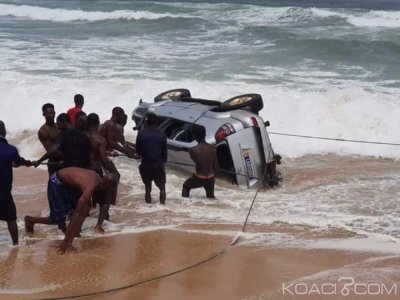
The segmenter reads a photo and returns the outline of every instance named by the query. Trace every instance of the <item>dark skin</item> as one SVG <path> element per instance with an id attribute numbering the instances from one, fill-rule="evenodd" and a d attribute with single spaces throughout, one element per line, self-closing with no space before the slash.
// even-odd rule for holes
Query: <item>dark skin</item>
<path id="1" fill-rule="evenodd" d="M 40 141 L 47 152 L 50 148 L 51 148 L 60 132 L 54 121 L 55 117 L 55 113 L 54 108 L 46 108 L 43 113 L 43 115 L 45 118 L 46 122 L 40 128 L 38 132 L 38 137 Z"/>
<path id="2" fill-rule="evenodd" d="M 37 161 L 32 162 L 33 166 L 35 167 L 39 166 L 42 162 L 50 158 L 63 156 L 62 155 L 58 150 L 58 148 L 54 142 L 54 140 L 48 149 L 46 149 L 47 152 Z M 71 126 L 67 123 L 57 123 L 56 126 L 59 134 L 63 132 L 69 128 Z"/>
<path id="3" fill-rule="evenodd" d="M 76 209 L 75 209 L 70 222 L 66 230 L 65 238 L 59 247 L 57 253 L 62 254 L 73 251 L 76 252 L 76 250 L 72 245 L 73 239 L 78 236 L 82 225 L 89 212 L 89 202 L 96 190 L 107 190 L 110 186 L 114 185 L 117 180 L 115 175 L 108 173 L 102 177 L 95 172 L 91 170 L 73 167 L 69 167 L 58 171 L 59 178 L 63 183 L 69 187 L 80 191 L 81 193 Z M 31 226 L 33 231 L 33 225 L 30 220 L 27 221 L 25 217 L 25 225 L 28 230 Z"/>
<path id="4" fill-rule="evenodd" d="M 10 235 L 12 239 L 13 245 L 18 245 L 19 236 L 18 235 L 18 228 L 16 220 L 12 220 L 14 221 L 7 221 L 7 225 Z M 5 139 L 7 131 L 6 130 L 5 126 L 0 126 L 0 136 L 4 137 Z M 26 167 L 32 166 L 32 163 L 29 161 L 24 161 L 26 162 L 22 165 L 28 166 Z M 15 167 L 19 167 L 20 165 L 15 162 L 13 162 L 13 166 Z M 1 124 L 4 125 L 4 124 L 5 123 Z"/>
<path id="5" fill-rule="evenodd" d="M 134 158 L 134 151 L 126 144 L 125 139 L 123 135 L 123 128 L 121 125 L 124 121 L 124 114 L 119 114 L 111 116 L 112 118 L 101 125 L 99 133 L 106 139 L 107 143 L 107 151 L 112 152 L 114 149 L 126 155 L 131 158 Z"/>
<path id="6" fill-rule="evenodd" d="M 196 166 L 196 176 L 203 178 L 210 178 L 214 177 L 214 171 L 216 167 L 216 147 L 205 142 L 206 140 L 202 139 L 198 141 L 198 145 L 190 149 L 189 152 L 191 159 L 195 162 Z"/>
<path id="7" fill-rule="evenodd" d="M 93 196 L 94 201 L 100 204 L 100 211 L 97 224 L 94 229 L 95 232 L 100 233 L 105 233 L 102 225 L 105 219 L 107 219 L 109 215 L 109 211 L 110 203 L 115 203 L 117 192 L 118 183 L 120 176 L 114 164 L 108 159 L 106 151 L 106 141 L 98 132 L 98 125 L 91 125 L 86 133 L 88 137 L 90 142 L 90 158 L 91 166 L 90 168 L 99 174 L 103 174 L 103 168 L 116 176 L 118 180 L 115 186 L 110 187 L 107 191 L 95 192 Z"/>

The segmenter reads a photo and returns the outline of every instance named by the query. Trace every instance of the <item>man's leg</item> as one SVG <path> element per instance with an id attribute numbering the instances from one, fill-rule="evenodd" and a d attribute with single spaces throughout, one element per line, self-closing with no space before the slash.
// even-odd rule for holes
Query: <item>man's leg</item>
<path id="1" fill-rule="evenodd" d="M 101 190 L 95 191 L 92 198 L 94 202 L 99 204 L 99 214 L 97 223 L 94 228 L 94 231 L 98 233 L 104 233 L 104 229 L 102 227 L 104 220 L 108 220 L 109 218 L 109 210 L 110 204 L 109 204 L 114 194 L 114 192 L 110 189 L 108 190 Z"/>
<path id="2" fill-rule="evenodd" d="M 160 187 L 160 204 L 165 205 L 166 196 L 165 183 L 164 185 Z"/>
<path id="3" fill-rule="evenodd" d="M 143 182 L 145 186 L 145 200 L 147 203 L 151 203 L 151 194 L 152 186 L 151 169 L 150 167 L 146 167 L 141 164 L 139 167 L 139 171 Z"/>
<path id="4" fill-rule="evenodd" d="M 188 178 L 184 183 L 182 189 L 182 197 L 189 197 L 190 193 L 190 190 L 194 188 L 198 188 L 202 186 L 199 182 L 198 178 L 194 175 L 191 176 L 193 177 Z"/>
<path id="5" fill-rule="evenodd" d="M 206 192 L 207 199 L 208 198 L 215 198 L 214 194 L 215 178 L 213 178 L 215 177 L 204 180 L 204 185 L 203 185 Z"/>
<path id="6" fill-rule="evenodd" d="M 56 225 L 51 221 L 50 217 L 39 217 L 25 216 L 24 220 L 25 224 L 25 230 L 28 236 L 29 236 L 33 235 L 34 231 L 34 225 L 37 224 Z"/>
<path id="7" fill-rule="evenodd" d="M 160 192 L 159 201 L 160 199 L 160 204 L 165 205 L 166 197 L 166 191 L 165 187 L 166 181 L 166 176 L 164 167 L 162 166 L 163 167 L 154 168 L 152 171 L 152 176 L 157 187 L 159 188 Z"/>
<path id="8" fill-rule="evenodd" d="M 18 228 L 16 220 L 12 220 L 14 221 L 7 221 L 7 223 L 8 229 L 12 239 L 13 245 L 18 245 Z"/>
<path id="9" fill-rule="evenodd" d="M 100 203 L 100 210 L 98 220 L 96 225 L 94 229 L 95 232 L 103 234 L 105 232 L 102 226 L 102 225 L 104 221 L 108 215 L 110 204 L 106 204 Z"/>
<path id="10" fill-rule="evenodd" d="M 149 182 L 145 182 L 145 199 L 146 203 L 150 203 L 152 202 L 151 195 L 152 186 L 152 182 L 151 181 Z"/>

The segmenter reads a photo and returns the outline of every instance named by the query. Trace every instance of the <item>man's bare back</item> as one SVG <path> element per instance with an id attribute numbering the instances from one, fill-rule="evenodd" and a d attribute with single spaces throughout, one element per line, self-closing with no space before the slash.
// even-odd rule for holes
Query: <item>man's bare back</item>
<path id="1" fill-rule="evenodd" d="M 87 135 L 89 139 L 90 143 L 90 168 L 99 174 L 102 174 L 102 161 L 108 160 L 106 154 L 106 148 L 107 144 L 105 138 L 100 135 L 99 133 L 89 131 L 91 132 L 87 132 Z"/>
<path id="2" fill-rule="evenodd" d="M 200 143 L 194 147 L 189 150 L 190 156 L 196 165 L 196 176 L 203 178 L 210 178 L 214 176 L 214 170 L 216 162 L 216 150 L 215 146 L 205 143 Z"/>

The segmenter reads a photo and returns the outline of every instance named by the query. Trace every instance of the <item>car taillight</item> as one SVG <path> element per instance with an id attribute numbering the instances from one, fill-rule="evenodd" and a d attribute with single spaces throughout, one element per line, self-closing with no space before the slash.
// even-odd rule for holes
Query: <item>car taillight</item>
<path id="1" fill-rule="evenodd" d="M 257 120 L 257 118 L 255 117 L 251 117 L 251 120 L 254 127 L 259 127 Z"/>
<path id="2" fill-rule="evenodd" d="M 231 123 L 227 123 L 223 125 L 216 131 L 215 138 L 217 142 L 224 140 L 226 137 L 233 133 L 235 133 L 235 130 Z"/>

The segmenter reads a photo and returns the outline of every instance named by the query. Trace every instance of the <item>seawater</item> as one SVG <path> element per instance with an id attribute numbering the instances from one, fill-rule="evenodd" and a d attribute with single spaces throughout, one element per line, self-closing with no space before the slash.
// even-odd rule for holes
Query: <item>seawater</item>
<path id="1" fill-rule="evenodd" d="M 40 107 L 47 102 L 54 103 L 58 114 L 73 106 L 73 95 L 80 92 L 85 98 L 84 111 L 99 113 L 102 122 L 108 119 L 114 106 L 122 106 L 129 115 L 142 99 L 150 102 L 160 92 L 174 88 L 188 88 L 194 97 L 223 101 L 233 96 L 246 93 L 260 93 L 264 100 L 264 108 L 259 114 L 272 125 L 267 129 L 272 132 L 391 143 L 400 143 L 398 132 L 400 125 L 400 70 L 400 4 L 396 1 L 206 1 L 48 1 L 0 0 L 0 119 L 6 123 L 10 139 L 27 158 L 38 158 L 43 150 L 35 135 L 43 120 Z M 399 169 L 400 147 L 394 146 L 305 139 L 270 134 L 270 138 L 275 151 L 283 156 L 284 180 L 280 188 L 259 194 L 249 222 L 265 226 L 265 231 L 294 232 L 297 227 L 309 238 L 317 236 L 324 238 L 366 236 L 397 243 L 400 236 Z M 112 223 L 107 223 L 107 229 L 113 233 L 191 222 L 241 223 L 255 194 L 251 191 L 243 190 L 224 182 L 217 182 L 218 203 L 206 200 L 202 191 L 195 191 L 190 201 L 180 198 L 180 189 L 186 175 L 171 168 L 168 172 L 168 198 L 166 207 L 145 205 L 142 200 L 143 188 L 137 170 L 137 163 L 118 157 L 116 163 L 121 172 L 124 188 L 118 205 L 112 209 Z M 126 129 L 127 140 L 134 141 L 133 123 L 130 119 Z M 16 194 L 30 191 L 16 189 Z M 267 235 L 265 241 L 271 242 L 272 237 Z M 96 219 L 88 219 L 89 225 Z"/>

